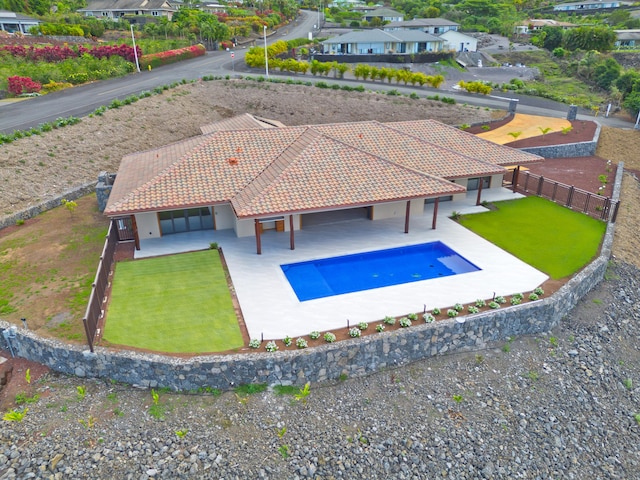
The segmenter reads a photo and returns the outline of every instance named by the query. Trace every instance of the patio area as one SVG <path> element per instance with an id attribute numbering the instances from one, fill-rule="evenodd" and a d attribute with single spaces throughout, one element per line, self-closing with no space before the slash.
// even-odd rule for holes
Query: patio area
<path id="1" fill-rule="evenodd" d="M 440 202 L 436 230 L 431 229 L 433 205 L 426 205 L 423 216 L 412 216 L 408 235 L 404 233 L 404 214 L 397 218 L 373 221 L 341 214 L 315 225 L 303 224 L 303 229 L 295 232 L 295 250 L 289 250 L 289 232 L 266 231 L 262 236 L 262 255 L 256 255 L 255 237 L 237 238 L 232 230 L 190 232 L 141 241 L 141 250 L 136 252 L 136 258 L 140 258 L 206 249 L 211 242 L 217 242 L 222 248 L 249 333 L 251 338 L 277 339 L 305 335 L 314 330 L 325 331 L 364 321 L 370 322 L 382 319 L 386 315 L 399 316 L 436 307 L 444 308 L 457 303 L 469 303 L 479 298 L 488 299 L 494 295 L 504 295 L 532 290 L 546 280 L 547 276 L 467 230 L 448 218 L 454 210 L 463 214 L 485 211 L 484 207 L 475 205 L 477 192 L 468 192 L 466 202 Z M 289 263 L 430 242 L 440 240 L 482 270 L 475 272 L 300 302 L 279 266 Z M 522 197 L 505 188 L 482 191 L 482 199 L 490 202 Z"/>

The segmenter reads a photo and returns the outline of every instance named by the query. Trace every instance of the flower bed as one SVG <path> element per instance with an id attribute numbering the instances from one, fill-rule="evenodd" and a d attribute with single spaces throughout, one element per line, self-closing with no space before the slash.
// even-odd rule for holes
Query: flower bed
<path id="1" fill-rule="evenodd" d="M 166 51 L 153 54 L 143 55 L 140 59 L 140 64 L 141 68 L 146 68 L 150 66 L 154 68 L 159 66 L 171 64 L 176 62 L 205 55 L 206 51 L 205 47 L 200 44 L 179 49 Z"/>

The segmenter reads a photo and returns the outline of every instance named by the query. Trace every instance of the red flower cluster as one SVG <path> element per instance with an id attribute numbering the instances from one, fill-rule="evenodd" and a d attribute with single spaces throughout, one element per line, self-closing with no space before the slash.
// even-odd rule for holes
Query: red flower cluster
<path id="1" fill-rule="evenodd" d="M 13 76 L 8 78 L 8 90 L 10 94 L 15 95 L 19 95 L 24 93 L 28 93 L 39 92 L 43 86 L 38 82 L 34 81 L 29 77 L 25 77 Z"/>
<path id="2" fill-rule="evenodd" d="M 144 69 L 149 65 L 155 68 L 156 67 L 173 63 L 182 60 L 193 58 L 204 55 L 206 52 L 204 45 L 199 44 L 188 47 L 151 54 L 145 55 L 140 58 L 140 64 Z"/>
<path id="3" fill-rule="evenodd" d="M 37 47 L 31 46 L 27 47 L 20 45 L 7 45 L 0 47 L 0 52 L 6 52 L 15 57 L 22 57 L 34 61 L 59 62 L 69 58 L 75 58 L 87 53 L 96 58 L 109 58 L 113 56 L 122 56 L 126 61 L 135 62 L 135 57 L 133 47 L 123 44 L 119 46 L 111 46 L 105 45 L 89 48 L 79 45 L 76 50 L 66 46 L 51 46 Z M 139 46 L 135 46 L 139 57 L 143 54 Z"/>

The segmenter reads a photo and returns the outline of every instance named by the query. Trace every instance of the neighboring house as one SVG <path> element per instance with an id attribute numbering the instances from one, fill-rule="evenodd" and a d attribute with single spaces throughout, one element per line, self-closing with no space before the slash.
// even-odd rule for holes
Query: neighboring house
<path id="1" fill-rule="evenodd" d="M 556 27 L 561 28 L 565 30 L 578 27 L 578 25 L 572 23 L 566 22 L 557 21 L 552 19 L 530 19 L 525 21 L 521 24 L 514 27 L 514 33 L 519 34 L 527 34 L 534 31 L 540 30 L 545 27 Z"/>
<path id="2" fill-rule="evenodd" d="M 0 10 L 0 30 L 12 33 L 17 33 L 27 34 L 29 29 L 34 26 L 38 26 L 41 22 L 38 20 L 19 13 L 4 10 Z"/>
<path id="3" fill-rule="evenodd" d="M 177 10 L 173 3 L 166 0 L 94 0 L 88 2 L 87 7 L 78 10 L 82 15 L 102 18 L 117 19 L 126 16 L 131 16 L 146 15 L 156 17 L 165 17 L 171 20 L 172 16 Z"/>
<path id="4" fill-rule="evenodd" d="M 457 31 L 459 27 L 458 23 L 442 18 L 418 18 L 413 20 L 392 22 L 382 27 L 386 31 L 411 30 L 417 30 L 432 34 L 441 34 L 451 30 Z"/>
<path id="5" fill-rule="evenodd" d="M 444 46 L 444 50 L 454 50 L 457 52 L 476 52 L 478 40 L 475 38 L 452 30 L 450 30 L 440 35 L 440 38 L 445 41 Z"/>
<path id="6" fill-rule="evenodd" d="M 402 31 L 388 32 L 378 29 L 371 30 L 353 31 L 327 40 L 322 42 L 324 54 L 386 54 L 390 53 L 407 54 L 415 54 L 425 52 L 437 52 L 442 51 L 444 42 L 441 38 L 419 31 Z"/>
<path id="7" fill-rule="evenodd" d="M 403 21 L 404 17 L 402 13 L 397 11 L 390 8 L 382 7 L 384 8 L 378 8 L 369 12 L 365 13 L 363 16 L 363 20 L 370 22 L 375 18 L 379 19 L 382 23 Z"/>
<path id="8" fill-rule="evenodd" d="M 130 222 L 138 249 L 140 240 L 188 231 L 233 229 L 238 237 L 255 236 L 257 251 L 261 254 L 260 237 L 264 230 L 287 231 L 293 249 L 295 231 L 304 227 L 304 217 L 315 213 L 365 207 L 370 220 L 393 218 L 403 219 L 408 233 L 410 215 L 423 215 L 426 203 L 435 203 L 432 226 L 436 228 L 437 202 L 448 200 L 455 202 L 464 199 L 468 190 L 477 190 L 479 203 L 483 188 L 501 188 L 506 166 L 519 166 L 544 161 L 541 157 L 490 142 L 434 120 L 418 120 L 382 124 L 375 121 L 287 127 L 246 114 L 203 127 L 203 135 L 151 150 L 129 155 L 123 158 L 104 213 L 121 226 Z"/>
<path id="9" fill-rule="evenodd" d="M 640 29 L 633 29 L 631 30 L 615 30 L 616 36 L 615 47 L 622 47 L 635 48 L 640 47 Z"/>
<path id="10" fill-rule="evenodd" d="M 624 6 L 631 6 L 634 2 L 620 1 L 616 0 L 608 1 L 599 1 L 595 0 L 593 1 L 577 2 L 556 4 L 553 8 L 554 11 L 577 11 L 590 10 L 607 9 L 618 8 Z"/>
<path id="11" fill-rule="evenodd" d="M 224 13 L 230 7 L 226 5 L 216 4 L 201 4 L 199 8 L 203 11 L 214 14 L 217 13 Z"/>

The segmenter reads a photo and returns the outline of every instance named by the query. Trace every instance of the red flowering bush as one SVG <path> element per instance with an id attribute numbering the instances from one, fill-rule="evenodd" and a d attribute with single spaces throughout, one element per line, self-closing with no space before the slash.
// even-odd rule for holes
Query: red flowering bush
<path id="1" fill-rule="evenodd" d="M 8 90 L 10 94 L 15 95 L 20 95 L 24 93 L 29 93 L 40 92 L 42 85 L 38 82 L 34 81 L 29 77 L 25 77 L 13 76 L 8 78 Z"/>
<path id="2" fill-rule="evenodd" d="M 147 66 L 157 67 L 200 56 L 205 55 L 206 51 L 205 47 L 200 44 L 187 47 L 153 54 L 143 55 L 140 59 L 140 66 L 143 68 L 147 68 Z"/>
<path id="3" fill-rule="evenodd" d="M 91 48 L 87 48 L 81 45 L 74 49 L 67 46 L 51 46 L 37 47 L 31 46 L 27 47 L 20 45 L 7 45 L 0 47 L 0 53 L 7 52 L 14 57 L 21 57 L 33 61 L 60 62 L 66 59 L 79 57 L 86 53 L 98 59 L 119 56 L 130 62 L 135 62 L 135 56 L 133 47 L 123 44 L 118 46 L 103 45 Z M 143 54 L 140 47 L 136 46 L 136 50 L 139 57 Z"/>

